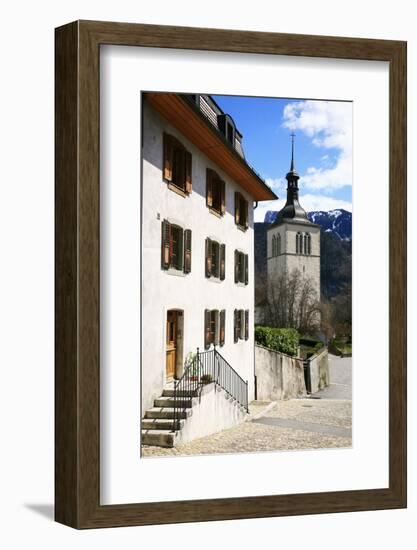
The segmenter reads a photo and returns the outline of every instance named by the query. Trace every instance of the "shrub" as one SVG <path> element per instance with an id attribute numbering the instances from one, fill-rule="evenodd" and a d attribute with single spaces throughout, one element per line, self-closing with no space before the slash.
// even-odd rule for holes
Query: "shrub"
<path id="1" fill-rule="evenodd" d="M 258 344 L 267 348 L 293 356 L 297 354 L 299 343 L 299 334 L 295 329 L 289 328 L 277 328 L 258 326 L 255 329 L 255 342 Z"/>

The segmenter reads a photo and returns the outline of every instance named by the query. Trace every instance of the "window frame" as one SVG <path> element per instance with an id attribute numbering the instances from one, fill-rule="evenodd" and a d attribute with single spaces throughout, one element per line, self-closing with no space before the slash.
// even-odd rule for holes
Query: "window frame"
<path id="1" fill-rule="evenodd" d="M 226 320 L 226 310 L 214 309 L 204 309 L 204 349 L 208 351 L 212 345 L 221 347 L 225 345 L 226 331 L 225 318 Z"/>
<path id="2" fill-rule="evenodd" d="M 192 229 L 187 229 L 175 222 L 164 219 L 161 225 L 161 267 L 163 271 L 188 274 L 191 273 L 192 257 Z M 178 232 L 176 241 L 178 249 L 175 255 L 173 253 L 174 243 L 174 232 Z M 173 259 L 174 255 L 176 259 L 175 265 Z"/>
<path id="3" fill-rule="evenodd" d="M 178 138 L 164 131 L 163 136 L 163 157 L 162 164 L 163 180 L 168 183 L 168 188 L 185 197 L 189 196 L 192 191 L 192 155 Z M 180 171 L 182 181 L 178 181 L 178 177 L 174 177 L 174 171 Z M 181 160 L 181 164 L 178 168 L 178 160 Z"/>
<path id="4" fill-rule="evenodd" d="M 249 226 L 249 202 L 240 192 L 236 191 L 235 194 L 235 223 L 240 230 L 246 231 Z"/>
<path id="5" fill-rule="evenodd" d="M 249 254 L 246 253 L 238 249 L 235 249 L 235 283 L 240 284 L 246 286 L 249 284 Z"/>
<path id="6" fill-rule="evenodd" d="M 226 210 L 226 182 L 221 178 L 217 172 L 210 168 L 206 168 L 206 204 L 210 211 L 220 217 L 224 217 Z M 214 201 L 215 196 L 218 202 L 216 205 Z"/>
<path id="7" fill-rule="evenodd" d="M 218 281 L 225 281 L 226 265 L 226 245 L 218 240 L 210 237 L 207 237 L 205 241 L 205 277 L 208 279 L 212 279 Z M 215 262 L 213 262 L 214 253 L 216 258 Z M 217 269 L 214 271 L 214 266 Z M 215 248 L 216 252 L 213 252 Z"/>

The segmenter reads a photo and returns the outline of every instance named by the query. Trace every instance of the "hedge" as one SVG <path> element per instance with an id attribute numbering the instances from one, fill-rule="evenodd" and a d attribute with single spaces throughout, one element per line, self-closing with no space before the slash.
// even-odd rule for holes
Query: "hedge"
<path id="1" fill-rule="evenodd" d="M 257 326 L 255 329 L 255 342 L 260 345 L 273 350 L 294 356 L 297 355 L 299 344 L 299 335 L 296 329 L 288 328 L 276 328 Z"/>

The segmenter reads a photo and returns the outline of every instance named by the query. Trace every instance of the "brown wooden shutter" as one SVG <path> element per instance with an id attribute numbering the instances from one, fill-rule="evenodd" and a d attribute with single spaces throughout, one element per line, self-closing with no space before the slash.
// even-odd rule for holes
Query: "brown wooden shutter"
<path id="1" fill-rule="evenodd" d="M 192 156 L 190 152 L 186 151 L 185 152 L 185 190 L 188 194 L 192 192 Z"/>
<path id="2" fill-rule="evenodd" d="M 162 225 L 162 236 L 161 257 L 161 261 L 162 269 L 169 269 L 171 261 L 171 225 L 167 220 L 163 220 Z"/>
<path id="3" fill-rule="evenodd" d="M 238 283 L 239 281 L 239 252 L 236 250 L 235 250 L 234 254 L 235 266 L 234 264 L 235 270 L 235 283 Z"/>
<path id="4" fill-rule="evenodd" d="M 245 310 L 245 340 L 248 340 L 249 338 L 249 309 Z"/>
<path id="5" fill-rule="evenodd" d="M 211 277 L 212 273 L 212 241 L 208 238 L 206 238 L 205 262 L 206 266 L 205 273 L 206 271 L 206 277 Z"/>
<path id="6" fill-rule="evenodd" d="M 184 231 L 184 273 L 189 273 L 191 272 L 192 238 L 192 230 L 188 229 Z"/>
<path id="7" fill-rule="evenodd" d="M 225 318 L 226 312 L 225 310 L 221 310 L 220 313 L 220 319 L 219 342 L 220 346 L 223 346 L 225 342 Z"/>
<path id="8" fill-rule="evenodd" d="M 214 173 L 211 169 L 207 169 L 206 174 L 206 203 L 208 207 L 212 207 L 213 203 L 213 187 Z"/>
<path id="9" fill-rule="evenodd" d="M 225 265 L 226 255 L 225 251 L 226 245 L 224 244 L 223 243 L 220 247 L 220 280 L 224 280 L 225 278 Z"/>
<path id="10" fill-rule="evenodd" d="M 173 156 L 173 140 L 171 136 L 165 133 L 163 135 L 163 175 L 164 179 L 171 182 L 172 180 Z"/>
<path id="11" fill-rule="evenodd" d="M 225 196 L 225 182 L 223 181 L 221 181 L 221 215 L 224 215 L 226 211 Z"/>
<path id="12" fill-rule="evenodd" d="M 243 202 L 244 206 L 245 214 L 244 212 L 245 222 L 245 228 L 247 229 L 249 226 L 249 207 L 248 209 L 249 204 L 248 201 L 244 200 Z"/>
<path id="13" fill-rule="evenodd" d="M 240 313 L 239 310 L 235 309 L 234 312 L 234 342 L 237 343 L 239 339 L 238 328 L 239 323 L 238 322 L 238 317 Z"/>
<path id="14" fill-rule="evenodd" d="M 235 222 L 238 226 L 240 222 L 240 194 L 237 192 L 235 192 Z"/>
<path id="15" fill-rule="evenodd" d="M 244 281 L 246 286 L 248 283 L 248 267 L 249 269 L 248 262 L 248 254 L 245 254 L 244 257 Z"/>
<path id="16" fill-rule="evenodd" d="M 205 310 L 204 332 L 204 346 L 206 350 L 210 347 L 211 339 L 211 314 L 210 310 Z"/>

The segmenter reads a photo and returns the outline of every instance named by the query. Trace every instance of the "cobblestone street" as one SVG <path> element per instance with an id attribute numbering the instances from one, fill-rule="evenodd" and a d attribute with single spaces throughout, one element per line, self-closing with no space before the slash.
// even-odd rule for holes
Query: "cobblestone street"
<path id="1" fill-rule="evenodd" d="M 351 358 L 340 359 L 330 355 L 330 362 L 331 383 L 329 387 L 310 398 L 273 402 L 251 402 L 250 407 L 250 415 L 247 422 L 222 432 L 198 439 L 186 444 L 178 445 L 174 448 L 167 448 L 144 446 L 142 450 L 142 457 L 163 456 L 180 456 L 227 453 L 295 450 L 329 448 L 343 448 L 350 447 L 352 443 L 351 432 Z"/>
<path id="2" fill-rule="evenodd" d="M 351 446 L 351 438 L 349 424 L 351 412 L 351 402 L 343 400 L 332 400 L 301 399 L 276 403 L 265 415 L 256 420 L 250 420 L 234 428 L 169 449 L 148 446 L 143 448 L 143 457 L 164 456 L 251 452 L 282 450 L 293 450 L 327 448 L 345 448 Z"/>

